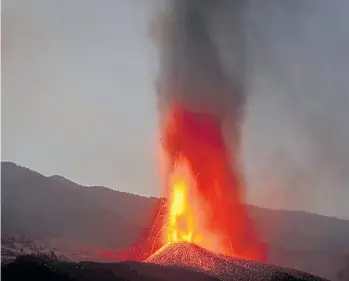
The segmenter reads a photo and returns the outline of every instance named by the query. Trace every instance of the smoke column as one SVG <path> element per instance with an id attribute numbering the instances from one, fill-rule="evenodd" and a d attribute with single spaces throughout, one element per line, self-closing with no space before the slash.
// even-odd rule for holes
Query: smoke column
<path id="1" fill-rule="evenodd" d="M 243 6 L 244 1 L 228 1 L 220 0 L 216 1 L 208 0 L 200 1 L 196 0 L 192 1 L 179 0 L 169 2 L 164 17 L 158 25 L 158 37 L 160 61 L 160 71 L 158 95 L 161 113 L 167 113 L 169 107 L 179 103 L 190 111 L 209 112 L 221 119 L 229 112 L 234 112 L 237 117 L 240 113 L 245 101 L 243 84 L 245 65 L 244 43 L 242 22 Z M 221 10 L 230 5 L 235 7 L 229 9 L 234 12 L 228 24 L 220 21 Z M 220 48 L 222 44 L 230 44 L 232 57 L 221 57 Z M 218 42 L 222 31 L 233 33 L 233 37 L 230 37 L 230 42 Z M 223 62 L 228 60 L 232 61 L 229 70 Z M 233 71 L 233 75 L 229 72 Z"/>
<path id="2" fill-rule="evenodd" d="M 239 171 L 237 159 L 240 137 L 240 127 L 246 98 L 244 86 L 246 63 L 243 17 L 245 1 L 234 1 L 200 0 L 188 1 L 180 0 L 170 2 L 163 21 L 159 23 L 160 27 L 159 34 L 160 72 L 158 88 L 158 95 L 163 146 L 170 159 L 170 174 L 178 159 L 183 156 L 187 159 L 196 178 L 198 197 L 203 197 L 206 214 L 205 221 L 208 231 L 220 237 L 227 237 L 226 241 L 218 243 L 225 254 L 236 255 L 259 260 L 266 259 L 253 225 L 248 216 L 243 202 L 244 187 Z M 224 139 L 223 124 L 229 117 L 229 143 Z M 221 20 L 223 10 L 229 10 L 230 15 Z M 229 56 L 223 51 L 228 46 Z M 227 39 L 223 34 L 230 34 Z M 231 248 L 232 252 L 227 251 Z"/>
<path id="3" fill-rule="evenodd" d="M 193 225 L 200 225 L 194 229 L 200 234 L 201 246 L 215 252 L 256 260 L 266 260 L 265 250 L 260 242 L 253 223 L 249 218 L 244 203 L 244 184 L 239 169 L 238 157 L 241 129 L 246 98 L 245 91 L 246 49 L 244 36 L 245 32 L 243 21 L 244 17 L 245 1 L 211 0 L 177 0 L 167 2 L 163 15 L 153 26 L 153 34 L 158 44 L 160 67 L 157 88 L 162 146 L 169 158 L 168 179 L 175 174 L 176 166 L 184 158 L 195 179 L 195 187 L 188 187 L 200 201 L 199 207 L 193 214 L 194 220 L 201 220 Z M 137 259 L 144 260 L 167 242 L 179 241 L 163 239 L 160 233 L 168 228 L 167 224 L 171 210 L 171 193 L 175 188 L 167 185 L 164 194 L 166 200 L 159 203 L 155 210 L 155 217 L 149 228 L 142 234 L 140 242 L 136 243 L 132 250 L 137 255 Z M 189 208 L 192 202 L 181 202 Z M 124 258 L 129 258 L 129 251 Z M 226 17 L 221 16 L 227 11 Z M 214 245 L 210 241 L 215 241 Z"/>
<path id="4" fill-rule="evenodd" d="M 160 115 L 160 126 L 168 126 L 166 121 L 181 110 L 193 113 L 200 113 L 211 117 L 211 121 L 219 123 L 219 130 L 223 130 L 222 126 L 228 119 L 229 125 L 229 148 L 232 155 L 238 148 L 241 123 L 246 99 L 244 88 L 244 78 L 246 65 L 245 48 L 245 42 L 243 26 L 244 1 L 208 0 L 201 1 L 197 0 L 191 1 L 177 0 L 168 2 L 164 14 L 156 24 L 158 46 L 160 61 L 160 67 L 157 91 Z M 230 13 L 230 20 L 221 21 L 222 11 L 227 9 Z M 222 57 L 224 47 L 229 49 L 229 54 Z M 229 34 L 229 41 L 220 39 Z M 221 135 L 221 132 L 216 132 L 215 135 Z M 162 128 L 163 132 L 169 128 Z"/>

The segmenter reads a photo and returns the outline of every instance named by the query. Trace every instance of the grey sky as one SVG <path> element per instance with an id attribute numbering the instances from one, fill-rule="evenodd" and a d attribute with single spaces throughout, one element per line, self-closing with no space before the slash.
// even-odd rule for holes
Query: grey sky
<path id="1" fill-rule="evenodd" d="M 155 96 L 153 92 L 153 84 L 156 62 L 154 48 L 148 39 L 147 28 L 149 9 L 144 1 L 49 1 L 37 0 L 31 1 L 11 0 L 3 2 L 3 144 L 3 159 L 9 159 L 46 174 L 61 174 L 82 184 L 95 185 L 105 185 L 112 188 L 147 194 L 156 194 L 156 162 L 153 155 L 156 126 Z"/>
<path id="2" fill-rule="evenodd" d="M 147 195 L 160 195 L 159 172 L 156 153 L 157 119 L 154 83 L 157 66 L 156 50 L 148 37 L 148 23 L 153 12 L 154 1 L 138 0 L 30 0 L 4 0 L 2 4 L 2 159 L 13 161 L 47 175 L 59 174 L 85 185 L 102 185 L 115 189 Z M 246 170 L 249 202 L 274 208 L 292 208 L 349 218 L 349 78 L 349 6 L 345 0 L 321 1 L 305 5 L 278 4 L 274 1 L 266 1 L 264 7 L 256 7 L 258 1 L 253 1 L 249 18 L 251 70 L 248 81 L 250 91 L 242 154 Z"/>

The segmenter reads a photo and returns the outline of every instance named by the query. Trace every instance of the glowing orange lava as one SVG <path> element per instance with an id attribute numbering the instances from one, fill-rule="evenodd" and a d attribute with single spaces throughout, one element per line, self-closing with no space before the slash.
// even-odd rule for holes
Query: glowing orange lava
<path id="1" fill-rule="evenodd" d="M 168 186 L 169 191 L 167 214 L 166 212 L 162 236 L 162 244 L 182 242 L 192 243 L 214 252 L 228 255 L 232 255 L 232 249 L 230 244 L 224 243 L 224 239 L 222 239 L 221 232 L 216 231 L 210 227 L 210 219 L 212 212 L 210 208 L 210 202 L 204 199 L 198 192 L 196 184 L 196 179 L 191 170 L 189 162 L 182 156 L 176 162 L 173 170 L 170 176 Z"/>
<path id="2" fill-rule="evenodd" d="M 171 161 L 171 165 L 166 193 L 168 202 L 167 211 L 163 225 L 163 244 L 175 242 L 189 242 L 216 253 L 232 256 L 237 256 L 260 260 L 264 258 L 252 223 L 248 216 L 242 200 L 243 185 L 239 179 L 235 163 L 231 163 L 229 159 L 229 152 L 222 135 L 221 124 L 215 116 L 209 113 L 197 113 L 185 110 L 182 106 L 176 106 L 170 114 L 170 118 L 165 122 L 163 145 Z"/>
<path id="3" fill-rule="evenodd" d="M 170 191 L 169 200 L 169 204 L 166 222 L 163 235 L 164 243 L 179 242 L 191 242 L 199 243 L 200 239 L 200 234 L 198 229 L 197 216 L 195 217 L 192 206 L 190 202 L 190 191 L 193 190 L 194 181 L 188 166 L 185 160 L 177 163 L 177 166 L 171 176 L 169 184 Z"/>
<path id="4" fill-rule="evenodd" d="M 145 260 L 166 244 L 185 242 L 194 244 L 217 254 L 240 257 L 255 260 L 265 260 L 265 249 L 259 240 L 253 224 L 249 217 L 243 201 L 243 184 L 239 178 L 236 162 L 230 162 L 230 152 L 224 141 L 221 124 L 215 115 L 208 113 L 196 113 L 179 106 L 173 108 L 163 127 L 162 144 L 170 162 L 166 175 L 166 183 L 164 192 L 165 200 L 160 200 L 155 217 L 137 243 L 125 255 L 123 252 L 123 258 Z"/>

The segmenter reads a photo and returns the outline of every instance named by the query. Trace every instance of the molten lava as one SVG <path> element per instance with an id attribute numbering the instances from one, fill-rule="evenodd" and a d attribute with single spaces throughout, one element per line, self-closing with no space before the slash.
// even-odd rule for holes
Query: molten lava
<path id="1" fill-rule="evenodd" d="M 264 258 L 261 247 L 251 221 L 248 217 L 241 198 L 242 188 L 236 169 L 236 163 L 232 163 L 229 159 L 229 152 L 224 141 L 220 121 L 211 113 L 195 113 L 178 106 L 173 108 L 170 118 L 165 125 L 164 146 L 172 161 L 169 173 L 169 183 L 167 192 L 169 201 L 164 227 L 163 243 L 176 242 L 190 242 L 214 252 L 232 256 L 237 256 L 259 260 Z"/>
<path id="2" fill-rule="evenodd" d="M 197 232 L 198 230 L 196 226 L 195 217 L 192 207 L 189 201 L 190 191 L 192 187 L 192 180 L 189 169 L 184 160 L 182 163 L 177 163 L 177 169 L 173 173 L 169 185 L 170 191 L 169 204 L 166 225 L 164 227 L 165 230 L 163 234 L 164 243 L 183 242 L 198 242 Z"/>
<path id="3" fill-rule="evenodd" d="M 163 244 L 181 242 L 185 242 L 192 243 L 214 252 L 228 254 L 231 250 L 230 246 L 226 249 L 219 235 L 209 229 L 208 219 L 211 212 L 209 208 L 209 203 L 204 201 L 198 192 L 196 182 L 188 161 L 181 156 L 176 162 L 173 170 L 170 175 L 169 186 L 168 208 L 166 213 L 162 236 Z"/>
<path id="4" fill-rule="evenodd" d="M 168 183 L 165 188 L 166 202 L 159 206 L 159 210 L 166 210 L 161 214 L 157 214 L 149 233 L 145 234 L 148 238 L 133 248 L 134 252 L 141 248 L 143 254 L 139 254 L 137 259 L 145 260 L 164 245 L 169 243 L 186 242 L 194 244 L 217 254 L 240 257 L 255 260 L 265 260 L 265 251 L 258 238 L 252 222 L 249 218 L 242 197 L 243 185 L 239 179 L 236 163 L 229 160 L 230 153 L 227 148 L 224 141 L 220 122 L 215 115 L 207 113 L 198 113 L 187 110 L 183 107 L 178 106 L 173 108 L 170 119 L 164 124 L 163 135 L 163 146 L 171 161 L 168 173 Z M 124 256 L 135 260 L 134 256 Z M 161 233 L 155 235 L 151 233 Z"/>

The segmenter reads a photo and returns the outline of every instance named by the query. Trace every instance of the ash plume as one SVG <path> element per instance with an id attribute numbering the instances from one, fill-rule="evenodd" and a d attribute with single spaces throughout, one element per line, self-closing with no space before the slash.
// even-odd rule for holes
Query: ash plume
<path id="1" fill-rule="evenodd" d="M 190 1 L 182 0 L 168 1 L 164 16 L 157 24 L 157 40 L 159 44 L 160 72 L 157 91 L 159 100 L 160 112 L 164 113 L 175 104 L 179 103 L 191 111 L 210 112 L 221 118 L 230 112 L 240 113 L 245 101 L 244 81 L 245 61 L 245 42 L 242 22 L 244 5 L 245 1 L 207 0 L 196 0 Z M 232 13 L 229 19 L 225 18 L 225 22 L 221 20 L 222 11 L 228 10 Z M 222 49 L 230 48 L 229 55 L 222 55 Z M 229 33 L 228 41 L 223 37 Z"/>
<path id="2" fill-rule="evenodd" d="M 243 24 L 245 1 L 203 0 L 175 0 L 167 3 L 163 16 L 153 26 L 153 34 L 159 46 L 160 67 L 158 85 L 158 97 L 162 143 L 162 148 L 167 154 L 169 162 L 165 174 L 166 182 L 164 192 L 167 203 L 159 203 L 158 210 L 151 224 L 151 231 L 147 230 L 135 244 L 133 249 L 141 248 L 144 254 L 141 258 L 154 253 L 165 244 L 183 241 L 200 245 L 211 251 L 233 256 L 237 256 L 260 261 L 267 259 L 267 249 L 260 239 L 253 223 L 250 219 L 244 205 L 244 185 L 239 173 L 236 160 L 231 161 L 230 154 L 236 155 L 240 137 L 240 123 L 246 98 L 245 91 L 245 75 L 246 63 L 244 29 Z M 230 122 L 229 133 L 234 141 L 225 142 L 223 126 L 228 116 Z M 122 254 L 125 257 L 133 254 L 129 250 Z M 226 10 L 230 13 L 222 17 Z M 158 233 L 155 238 L 151 233 Z"/>
<path id="3" fill-rule="evenodd" d="M 195 210 L 197 232 L 204 233 L 199 240 L 210 250 L 257 260 L 266 260 L 266 250 L 260 241 L 253 222 L 249 218 L 244 203 L 244 185 L 240 175 L 237 161 L 229 156 L 237 156 L 240 137 L 240 125 L 246 98 L 245 91 L 246 50 L 244 34 L 244 17 L 245 1 L 189 0 L 170 1 L 163 18 L 159 23 L 158 37 L 160 60 L 160 72 L 158 88 L 162 142 L 163 148 L 168 154 L 170 163 L 168 172 L 169 178 L 175 173 L 178 163 L 187 165 L 195 180 L 195 186 L 188 186 L 184 189 L 196 194 L 186 203 L 194 205 L 193 201 L 198 199 L 200 207 Z M 230 140 L 226 141 L 223 128 L 228 116 L 230 124 L 228 128 Z M 166 237 L 178 237 L 178 229 L 175 224 L 175 234 Z M 174 187 L 172 185 L 166 192 L 173 194 Z M 170 207 L 168 217 L 172 219 Z M 189 224 L 193 219 L 188 219 Z M 211 241 L 216 241 L 215 246 Z"/>

